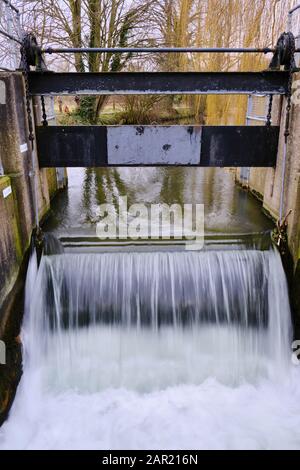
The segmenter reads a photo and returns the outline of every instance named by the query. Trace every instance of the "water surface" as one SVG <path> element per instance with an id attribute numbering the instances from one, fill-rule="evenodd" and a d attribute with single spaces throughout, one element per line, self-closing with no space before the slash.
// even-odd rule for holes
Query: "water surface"
<path id="1" fill-rule="evenodd" d="M 204 204 L 205 216 L 205 233 L 244 233 L 264 231 L 273 228 L 273 223 L 262 213 L 261 205 L 253 196 L 242 189 L 235 184 L 233 173 L 228 170 L 217 168 L 190 168 L 179 167 L 175 168 L 122 168 L 100 169 L 68 169 L 69 186 L 66 192 L 62 193 L 53 203 L 51 216 L 45 224 L 45 230 L 49 230 L 60 236 L 95 235 L 95 225 L 97 221 L 97 207 L 103 203 L 111 203 L 118 207 L 118 197 L 127 195 L 128 201 L 128 206 L 135 203 L 156 204 L 160 203 L 173 204 Z"/>

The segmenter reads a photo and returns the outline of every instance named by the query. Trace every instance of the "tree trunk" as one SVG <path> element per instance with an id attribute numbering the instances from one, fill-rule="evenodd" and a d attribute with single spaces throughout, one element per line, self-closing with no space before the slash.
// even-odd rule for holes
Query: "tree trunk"
<path id="1" fill-rule="evenodd" d="M 70 6 L 72 17 L 72 35 L 71 39 L 73 47 L 78 48 L 82 47 L 81 28 L 81 0 L 70 0 Z M 82 54 L 75 54 L 75 68 L 77 72 L 84 72 L 85 70 Z"/>

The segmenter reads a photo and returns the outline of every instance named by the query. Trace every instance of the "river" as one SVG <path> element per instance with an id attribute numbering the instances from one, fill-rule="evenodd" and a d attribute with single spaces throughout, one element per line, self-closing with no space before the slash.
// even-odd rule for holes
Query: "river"
<path id="1" fill-rule="evenodd" d="M 287 285 L 279 254 L 265 241 L 273 223 L 262 213 L 260 205 L 254 197 L 235 185 L 231 173 L 221 169 L 145 169 L 69 170 L 69 188 L 52 203 L 52 212 L 43 228 L 61 240 L 65 251 L 50 243 L 50 254 L 43 256 L 38 270 L 35 253 L 31 256 L 26 285 L 26 305 L 22 333 L 24 348 L 24 372 L 10 416 L 0 430 L 0 449 L 300 449 L 300 371 L 292 362 L 291 352 L 292 330 Z M 204 204 L 206 245 L 201 251 L 187 251 L 178 243 L 116 243 L 108 247 L 96 241 L 97 207 L 105 201 L 117 207 L 119 197 L 127 195 L 128 203 Z"/>

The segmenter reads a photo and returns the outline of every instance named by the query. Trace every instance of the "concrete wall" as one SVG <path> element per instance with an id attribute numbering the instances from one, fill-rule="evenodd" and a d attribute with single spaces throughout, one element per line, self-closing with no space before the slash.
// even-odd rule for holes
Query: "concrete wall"
<path id="1" fill-rule="evenodd" d="M 30 146 L 28 138 L 27 118 L 24 99 L 25 93 L 23 77 L 20 72 L 0 72 L 0 168 L 5 176 L 0 176 L 0 267 L 0 331 L 4 329 L 5 316 L 1 308 L 16 279 L 25 253 L 29 246 L 32 230 L 35 224 L 34 200 L 33 196 L 34 172 L 36 172 L 38 185 L 37 192 L 39 219 L 41 219 L 47 212 L 50 206 L 50 198 L 57 192 L 56 170 L 39 170 L 36 154 L 34 158 L 34 163 L 32 169 Z M 40 104 L 37 100 L 33 107 L 33 114 L 38 117 Z"/>
<path id="2" fill-rule="evenodd" d="M 300 246 L 299 219 L 300 203 L 299 199 L 300 171 L 300 105 L 296 102 L 292 105 L 291 116 L 290 136 L 288 142 L 286 160 L 284 183 L 284 194 L 283 217 L 291 210 L 291 214 L 288 219 L 288 229 L 289 245 L 295 264 L 300 257 Z M 274 102 L 272 116 L 273 124 L 281 124 L 281 130 L 279 142 L 277 162 L 275 168 L 251 168 L 248 183 L 248 188 L 262 200 L 264 209 L 277 221 L 280 215 L 280 202 L 282 190 L 284 145 L 284 136 L 286 100 L 278 98 Z M 240 176 L 240 168 L 236 173 L 238 181 L 242 183 Z M 300 74 L 294 74 L 294 81 L 300 80 Z"/>
<path id="3" fill-rule="evenodd" d="M 58 188 L 55 169 L 47 170 L 39 170 L 36 154 L 32 162 L 28 135 L 27 118 L 24 99 L 25 93 L 23 77 L 21 73 L 0 72 L 0 79 L 0 338 L 6 344 L 6 365 L 0 364 L 0 425 L 6 417 L 14 396 L 21 374 L 21 346 L 19 338 L 20 326 L 23 312 L 24 292 L 24 283 L 28 254 L 32 230 L 35 225 L 35 207 L 33 195 L 34 173 L 37 177 L 37 195 L 39 220 L 45 216 L 50 206 L 50 200 L 55 194 Z M 38 99 L 33 102 L 32 110 L 37 122 L 39 122 L 40 110 L 40 103 Z M 64 183 L 64 179 L 60 178 L 60 189 Z"/>
<path id="4" fill-rule="evenodd" d="M 251 168 L 249 174 L 248 181 L 242 178 L 241 173 L 241 168 L 236 168 L 236 179 L 242 186 L 247 187 L 262 201 L 266 195 L 265 190 L 267 185 L 270 189 L 272 195 L 273 182 L 275 173 L 275 169 L 271 168 Z M 266 122 L 261 120 L 255 119 L 255 115 L 261 118 L 266 118 L 269 102 L 269 97 L 254 96 L 252 99 L 251 106 L 248 106 L 247 112 L 253 119 L 246 119 L 246 125 L 250 125 L 259 126 L 257 125 L 265 126 Z M 272 115 L 272 125 L 280 125 L 282 110 L 282 97 L 273 96 Z M 272 217 L 276 218 L 276 214 L 269 210 Z M 269 182 L 267 183 L 268 178 Z"/>
<path id="5" fill-rule="evenodd" d="M 272 117 L 274 123 L 280 123 L 281 129 L 278 152 L 277 163 L 275 168 L 262 169 L 251 169 L 248 183 L 248 187 L 258 198 L 262 200 L 264 209 L 277 221 L 280 217 L 280 205 L 281 195 L 283 192 L 283 218 L 292 210 L 287 220 L 288 224 L 287 232 L 288 238 L 289 255 L 288 252 L 283 259 L 289 279 L 291 294 L 291 302 L 294 314 L 295 328 L 295 335 L 298 340 L 300 337 L 300 105 L 299 86 L 295 87 L 293 103 L 291 111 L 290 134 L 288 141 L 286 157 L 285 172 L 283 163 L 284 155 L 284 133 L 286 113 L 286 99 L 281 100 L 276 99 L 274 112 Z M 294 84 L 297 85 L 300 79 L 300 74 L 294 74 Z M 240 168 L 236 173 L 237 180 L 244 185 L 240 175 Z M 282 181 L 284 180 L 284 189 L 282 192 Z"/>
<path id="6" fill-rule="evenodd" d="M 18 270 L 22 260 L 22 245 L 16 213 L 17 213 L 17 206 L 14 193 L 12 187 L 11 179 L 7 176 L 2 176 L 0 179 L 0 218 L 1 222 L 0 229 L 0 235 L 1 239 L 0 248 L 0 258 L 1 262 L 0 279 L 0 295 L 4 298 L 7 292 L 12 289 L 15 280 L 18 274 Z"/>

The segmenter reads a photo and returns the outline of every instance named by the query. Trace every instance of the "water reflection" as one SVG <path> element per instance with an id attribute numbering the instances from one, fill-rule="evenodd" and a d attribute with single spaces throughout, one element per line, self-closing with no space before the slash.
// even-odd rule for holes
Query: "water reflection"
<path id="1" fill-rule="evenodd" d="M 255 232 L 272 228 L 272 222 L 262 213 L 260 204 L 254 197 L 243 190 L 236 185 L 232 174 L 227 170 L 219 168 L 188 168 L 184 167 L 164 168 L 148 168 L 87 168 L 73 168 L 68 170 L 69 184 L 68 189 L 58 196 L 53 203 L 51 214 L 45 225 L 45 229 L 60 235 L 95 235 L 95 225 L 97 220 L 97 207 L 104 202 L 113 204 L 117 207 L 119 196 L 128 196 L 128 206 L 134 203 L 140 203 L 149 204 L 154 203 L 179 204 L 196 203 L 205 205 L 205 233 L 242 233 Z"/>

